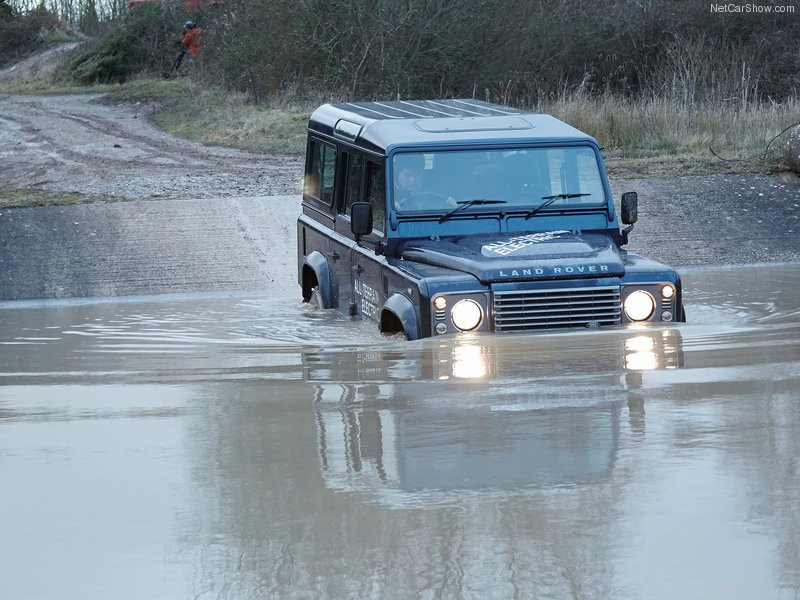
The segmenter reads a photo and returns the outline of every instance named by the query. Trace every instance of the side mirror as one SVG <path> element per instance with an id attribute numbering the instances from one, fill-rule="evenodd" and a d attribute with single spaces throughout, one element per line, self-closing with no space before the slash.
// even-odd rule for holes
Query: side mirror
<path id="1" fill-rule="evenodd" d="M 634 224 L 638 219 L 638 196 L 636 192 L 627 192 L 622 194 L 621 201 L 621 220 L 623 224 L 630 225 Z"/>
<path id="2" fill-rule="evenodd" d="M 351 230 L 358 240 L 361 236 L 366 235 L 372 232 L 373 224 L 373 217 L 371 204 L 367 202 L 354 202 L 351 206 Z"/>

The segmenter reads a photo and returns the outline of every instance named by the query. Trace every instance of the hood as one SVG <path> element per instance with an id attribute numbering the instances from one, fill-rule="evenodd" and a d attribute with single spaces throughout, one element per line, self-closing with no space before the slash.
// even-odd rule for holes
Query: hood
<path id="1" fill-rule="evenodd" d="M 623 260 L 618 249 L 609 236 L 600 234 L 580 234 L 562 230 L 525 234 L 498 234 L 450 238 L 439 240 L 415 240 L 402 245 L 399 253 L 403 259 L 470 273 L 484 283 L 492 282 L 540 279 L 621 276 L 624 272 Z"/>

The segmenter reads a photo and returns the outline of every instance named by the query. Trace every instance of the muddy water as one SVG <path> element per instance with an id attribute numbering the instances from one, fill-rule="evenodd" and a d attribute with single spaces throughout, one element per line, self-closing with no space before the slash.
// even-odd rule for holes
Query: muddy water
<path id="1" fill-rule="evenodd" d="M 463 337 L 407 343 L 383 339 L 370 328 L 324 312 L 312 312 L 288 297 L 261 297 L 257 294 L 118 299 L 114 302 L 5 304 L 0 315 L 0 597 L 11 598 L 794 598 L 800 593 L 800 269 L 797 265 L 686 272 L 688 325 L 535 335 Z"/>

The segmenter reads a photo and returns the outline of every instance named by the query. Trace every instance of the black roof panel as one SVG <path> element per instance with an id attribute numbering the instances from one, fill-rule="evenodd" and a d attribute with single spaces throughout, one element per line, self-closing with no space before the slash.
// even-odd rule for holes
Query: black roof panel
<path id="1" fill-rule="evenodd" d="M 332 104 L 333 107 L 373 120 L 392 119 L 409 119 L 453 117 L 495 116 L 519 114 L 525 111 L 472 99 L 452 99 L 448 100 L 385 101 L 381 102 L 343 103 Z"/>

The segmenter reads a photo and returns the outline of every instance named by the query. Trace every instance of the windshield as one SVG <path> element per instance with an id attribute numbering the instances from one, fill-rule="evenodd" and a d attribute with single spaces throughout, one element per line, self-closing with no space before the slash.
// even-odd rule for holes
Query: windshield
<path id="1" fill-rule="evenodd" d="M 535 148 L 449 151 L 418 153 L 397 153 L 393 162 L 393 200 L 395 208 L 400 211 L 449 211 L 472 201 L 500 201 L 492 208 L 506 211 L 534 209 L 547 200 L 550 208 L 578 205 L 596 205 L 604 203 L 606 199 L 595 153 L 591 147 L 559 147 L 555 148 Z M 475 207 L 486 206 L 486 202 L 474 202 Z"/>

